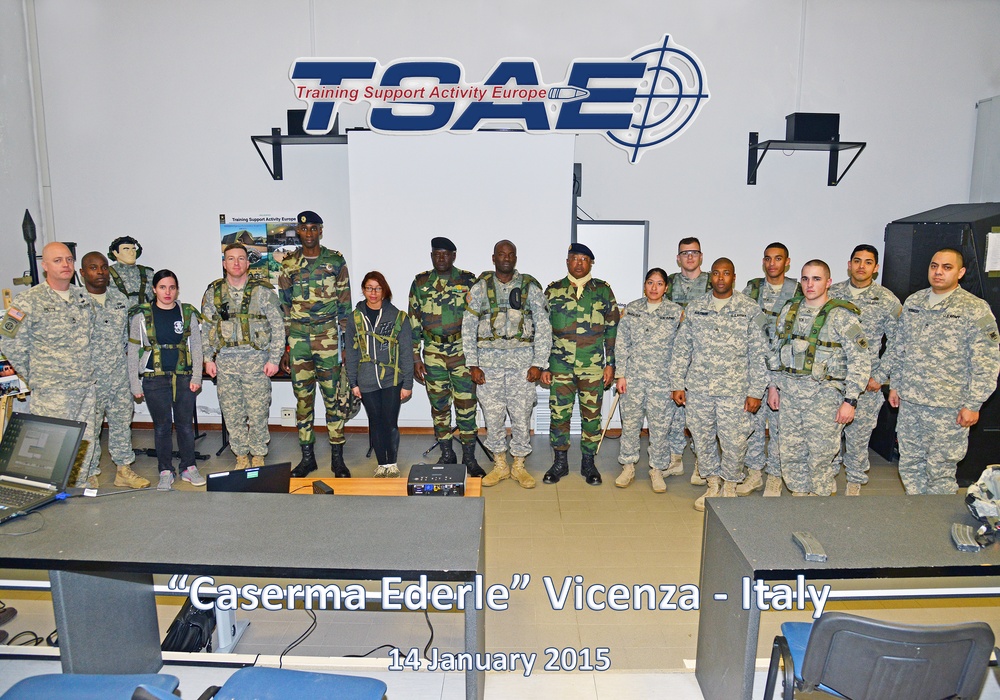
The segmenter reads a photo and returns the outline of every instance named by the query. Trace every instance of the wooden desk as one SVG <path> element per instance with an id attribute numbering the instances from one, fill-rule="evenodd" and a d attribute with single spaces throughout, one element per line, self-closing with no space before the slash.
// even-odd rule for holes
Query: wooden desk
<path id="1" fill-rule="evenodd" d="M 407 496 L 407 480 L 403 478 L 360 478 L 340 479 L 332 477 L 314 478 L 291 478 L 290 483 L 290 493 L 305 494 L 312 494 L 312 482 L 321 480 L 335 490 L 335 495 L 368 496 Z M 465 497 L 480 497 L 482 493 L 481 478 L 468 477 L 466 485 Z"/>

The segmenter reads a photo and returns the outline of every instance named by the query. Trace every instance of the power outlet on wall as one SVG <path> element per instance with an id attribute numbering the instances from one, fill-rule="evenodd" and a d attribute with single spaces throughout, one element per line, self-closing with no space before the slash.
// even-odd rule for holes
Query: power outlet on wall
<path id="1" fill-rule="evenodd" d="M 285 427 L 293 427 L 296 425 L 295 412 L 295 408 L 283 407 L 281 410 L 281 425 Z"/>

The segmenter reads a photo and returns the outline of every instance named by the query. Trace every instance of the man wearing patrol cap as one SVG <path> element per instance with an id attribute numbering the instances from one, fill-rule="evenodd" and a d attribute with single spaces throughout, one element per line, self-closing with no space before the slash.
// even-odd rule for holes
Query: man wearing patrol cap
<path id="1" fill-rule="evenodd" d="M 298 214 L 296 230 L 302 247 L 284 258 L 278 281 L 279 295 L 284 316 L 288 346 L 281 366 L 290 369 L 296 402 L 296 419 L 302 459 L 292 472 L 294 477 L 303 477 L 317 468 L 314 450 L 314 423 L 315 387 L 318 382 L 326 410 L 327 427 L 331 446 L 331 468 L 337 477 L 350 478 L 350 472 L 343 459 L 345 417 L 337 403 L 337 391 L 342 368 L 339 336 L 345 332 L 352 313 L 350 283 L 346 261 L 340 252 L 322 247 L 323 220 L 317 213 L 307 210 Z"/>
<path id="2" fill-rule="evenodd" d="M 432 269 L 418 274 L 411 285 L 409 293 L 409 313 L 413 335 L 414 363 L 414 378 L 425 385 L 431 406 L 435 436 L 441 448 L 439 463 L 458 463 L 452 444 L 452 403 L 455 408 L 455 417 L 463 453 L 462 460 L 470 476 L 481 477 L 486 475 L 476 459 L 477 430 L 476 421 L 476 389 L 467 366 L 462 344 L 462 319 L 467 296 L 476 279 L 473 273 L 454 267 L 457 249 L 451 240 L 445 237 L 434 237 L 431 241 Z M 421 357 L 421 341 L 423 341 L 423 357 Z"/>
<path id="3" fill-rule="evenodd" d="M 108 249 L 108 257 L 114 262 L 110 265 L 109 270 L 111 281 L 120 292 L 127 296 L 132 305 L 145 303 L 153 301 L 152 278 L 154 272 L 151 267 L 137 264 L 137 259 L 142 253 L 142 247 L 136 239 L 130 236 L 122 236 L 113 240 Z"/>
<path id="4" fill-rule="evenodd" d="M 546 288 L 545 295 L 549 308 L 553 339 L 548 368 L 541 375 L 542 384 L 550 387 L 550 442 L 554 450 L 554 462 L 543 478 L 544 483 L 553 484 L 568 474 L 569 427 L 574 400 L 579 395 L 582 424 L 581 447 L 582 456 L 581 473 L 590 485 L 600 485 L 602 481 L 595 459 L 600 432 L 602 389 L 609 387 L 614 378 L 614 351 L 620 310 L 608 283 L 590 276 L 595 257 L 589 247 L 575 242 L 569 248 L 567 260 L 568 277 L 553 282 Z"/>

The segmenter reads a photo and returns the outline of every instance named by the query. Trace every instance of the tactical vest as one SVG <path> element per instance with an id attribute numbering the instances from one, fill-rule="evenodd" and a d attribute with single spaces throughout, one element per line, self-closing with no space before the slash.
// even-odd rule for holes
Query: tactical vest
<path id="1" fill-rule="evenodd" d="M 684 301 L 679 301 L 674 297 L 676 287 L 679 287 L 675 282 L 683 277 L 682 273 L 673 273 L 669 275 L 668 283 L 669 287 L 667 297 L 672 301 L 679 304 L 683 307 L 686 307 L 690 300 Z M 709 274 L 706 278 L 704 292 L 706 293 L 711 290 L 711 277 Z"/>
<path id="2" fill-rule="evenodd" d="M 825 324 L 831 310 L 835 308 L 843 308 L 859 316 L 861 311 L 853 304 L 844 300 L 834 299 L 829 299 L 819 311 L 808 334 L 804 336 L 794 333 L 795 322 L 799 308 L 804 299 L 800 298 L 792 301 L 783 326 L 779 333 L 779 337 L 782 346 L 796 340 L 805 340 L 808 344 L 805 353 L 802 370 L 792 366 L 787 366 L 782 362 L 781 370 L 794 375 L 812 375 L 818 346 L 834 349 L 843 347 L 841 343 L 833 341 L 819 341 L 818 336 Z M 830 380 L 842 380 L 846 377 L 835 377 L 827 374 L 821 379 Z"/>
<path id="3" fill-rule="evenodd" d="M 146 293 L 147 278 L 146 267 L 142 266 L 137 266 L 139 271 L 140 279 L 140 284 L 138 292 L 129 292 L 115 267 L 109 267 L 109 272 L 113 282 L 118 289 L 128 298 L 135 296 L 140 304 L 144 302 L 147 298 Z"/>
<path id="4" fill-rule="evenodd" d="M 156 334 L 151 303 L 146 303 L 135 306 L 135 313 L 142 313 L 144 317 L 146 334 L 149 345 L 149 350 L 152 354 L 152 370 L 143 373 L 143 377 L 149 377 L 173 375 L 187 375 L 192 373 L 193 362 L 188 342 L 191 333 L 190 328 L 191 317 L 201 318 L 199 313 L 193 306 L 181 303 L 183 324 L 182 341 L 177 344 L 161 344 L 156 341 Z M 161 355 L 163 349 L 175 349 L 179 352 L 177 362 L 173 372 L 163 371 Z"/>
<path id="5" fill-rule="evenodd" d="M 222 319 L 221 310 L 229 298 L 224 299 L 223 289 L 226 284 L 223 278 L 212 283 L 216 313 L 215 330 L 220 347 L 237 347 L 243 345 L 249 345 L 256 350 L 266 350 L 270 341 L 270 329 L 266 315 L 258 313 L 250 314 L 250 308 L 253 291 L 258 287 L 269 289 L 274 288 L 268 283 L 263 283 L 249 278 L 243 292 L 243 296 L 239 311 L 235 313 L 228 313 L 228 319 Z M 222 332 L 222 323 L 229 320 L 238 320 L 240 324 L 243 342 L 225 339 Z M 251 333 L 251 320 L 265 321 L 265 331 L 262 344 L 257 343 L 255 335 Z"/>
<path id="6" fill-rule="evenodd" d="M 354 343 L 356 348 L 361 352 L 360 363 L 373 363 L 376 368 L 376 373 L 380 382 L 385 380 L 387 372 L 391 370 L 393 374 L 392 386 L 396 386 L 400 379 L 398 337 L 407 314 L 399 310 L 390 335 L 385 336 L 369 331 L 362 312 L 358 309 L 354 309 L 353 315 L 356 331 Z M 387 343 L 388 347 L 389 363 L 376 362 L 369 353 L 369 335 L 375 340 L 376 344 Z"/>
<path id="7" fill-rule="evenodd" d="M 750 292 L 749 294 L 750 298 L 759 303 L 761 290 L 764 283 L 764 278 L 754 278 L 749 282 Z M 795 290 L 792 295 L 787 301 L 794 301 L 803 298 L 797 281 L 795 284 Z M 777 312 L 767 309 L 762 309 L 763 312 L 775 318 L 780 315 L 780 307 Z M 784 292 L 784 286 L 787 281 L 782 284 L 782 292 Z M 779 300 L 781 295 L 779 292 Z"/>
<path id="8" fill-rule="evenodd" d="M 495 273 L 487 271 L 481 274 L 477 281 L 481 280 L 485 282 L 490 314 L 489 327 L 492 335 L 485 336 L 480 333 L 477 340 L 486 342 L 498 340 L 515 340 L 522 343 L 532 343 L 534 338 L 534 323 L 532 323 L 530 332 L 526 335 L 524 329 L 526 318 L 532 321 L 532 313 L 527 302 L 528 294 L 532 283 L 541 290 L 541 286 L 536 279 L 526 274 L 521 273 L 521 280 L 520 291 L 522 303 L 521 315 L 516 333 L 512 336 L 502 336 L 497 333 L 496 326 L 496 321 L 500 313 L 500 307 L 497 299 L 494 281 Z M 483 311 L 474 310 L 470 308 L 470 312 L 477 317 L 481 317 Z"/>

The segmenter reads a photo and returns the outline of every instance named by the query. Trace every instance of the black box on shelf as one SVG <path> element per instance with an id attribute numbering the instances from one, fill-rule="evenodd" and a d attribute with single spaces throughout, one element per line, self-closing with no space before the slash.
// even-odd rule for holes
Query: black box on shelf
<path id="1" fill-rule="evenodd" d="M 807 141 L 818 142 L 839 141 L 839 113 L 793 113 L 786 116 L 786 141 Z"/>

